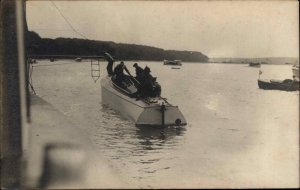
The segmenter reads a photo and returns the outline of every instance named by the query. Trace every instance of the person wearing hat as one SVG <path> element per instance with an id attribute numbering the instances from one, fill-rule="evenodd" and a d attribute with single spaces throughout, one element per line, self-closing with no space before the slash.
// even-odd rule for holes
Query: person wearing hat
<path id="1" fill-rule="evenodd" d="M 139 66 L 138 65 L 137 63 L 134 63 L 133 67 L 135 67 L 136 75 L 136 77 L 135 77 L 139 83 L 140 81 L 141 83 L 142 77 L 143 79 L 143 74 L 144 70 Z"/>
<path id="2" fill-rule="evenodd" d="M 122 82 L 124 82 L 126 77 L 124 73 L 124 69 L 130 76 L 130 73 L 126 66 L 125 65 L 123 61 L 121 61 L 120 64 L 118 64 L 115 68 L 113 74 L 114 72 L 114 76 L 113 77 L 117 84 L 122 86 Z"/>
<path id="3" fill-rule="evenodd" d="M 142 88 L 141 92 L 143 97 L 149 97 L 153 96 L 153 91 L 155 84 L 154 85 L 156 78 L 155 78 L 149 73 L 151 72 L 150 68 L 146 66 L 144 69 L 143 76 L 141 82 Z"/>

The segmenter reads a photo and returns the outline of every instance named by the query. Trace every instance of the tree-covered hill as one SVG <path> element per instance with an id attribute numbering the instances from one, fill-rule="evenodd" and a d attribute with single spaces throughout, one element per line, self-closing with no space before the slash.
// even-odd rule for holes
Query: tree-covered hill
<path id="1" fill-rule="evenodd" d="M 181 60 L 187 62 L 208 62 L 208 57 L 200 52 L 192 51 L 184 51 L 166 50 L 159 48 L 149 46 L 130 44 L 118 43 L 107 41 L 99 41 L 82 39 L 72 38 L 57 38 L 55 39 L 41 38 L 37 33 L 29 31 L 27 34 L 27 45 L 29 54 L 42 55 L 74 55 L 78 56 L 91 55 L 102 55 L 103 51 L 109 52 L 111 54 L 116 58 L 120 60 L 142 60 L 151 61 L 174 60 Z"/>

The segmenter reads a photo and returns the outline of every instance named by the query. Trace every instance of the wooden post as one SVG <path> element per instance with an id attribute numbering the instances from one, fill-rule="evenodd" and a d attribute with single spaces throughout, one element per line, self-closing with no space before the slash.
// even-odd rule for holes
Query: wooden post
<path id="1" fill-rule="evenodd" d="M 162 127 L 166 126 L 165 125 L 165 106 L 163 102 L 161 106 L 162 120 Z"/>
<path id="2" fill-rule="evenodd" d="M 22 121 L 21 114 L 20 71 L 18 58 L 19 58 L 17 39 L 16 8 L 16 1 L 10 0 L 0 0 L 0 32 L 1 36 L 0 53 L 0 93 L 1 103 L 0 108 L 1 146 L 1 188 L 7 188 L 9 189 L 21 187 L 21 167 L 22 145 Z M 24 5 L 24 1 L 20 2 Z M 24 72 L 26 72 L 25 68 Z"/>

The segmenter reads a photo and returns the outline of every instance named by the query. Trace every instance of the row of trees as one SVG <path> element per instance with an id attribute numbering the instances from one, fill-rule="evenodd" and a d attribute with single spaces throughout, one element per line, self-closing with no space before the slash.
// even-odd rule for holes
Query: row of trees
<path id="1" fill-rule="evenodd" d="M 106 41 L 99 41 L 82 39 L 70 38 L 57 38 L 55 39 L 41 38 L 37 33 L 29 31 L 27 37 L 27 42 L 29 54 L 42 55 L 74 55 L 78 56 L 91 55 L 102 55 L 104 51 L 108 52 L 116 58 L 120 60 L 142 60 L 151 61 L 174 60 L 180 60 L 188 62 L 208 62 L 208 57 L 200 52 L 190 51 L 184 51 L 166 50 L 149 46 L 130 44 L 117 43 Z"/>

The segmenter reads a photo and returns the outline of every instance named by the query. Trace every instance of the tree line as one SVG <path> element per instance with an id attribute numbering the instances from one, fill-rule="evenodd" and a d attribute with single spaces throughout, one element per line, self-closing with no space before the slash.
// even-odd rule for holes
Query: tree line
<path id="1" fill-rule="evenodd" d="M 34 55 L 69 55 L 84 56 L 103 55 L 104 50 L 112 55 L 117 59 L 122 60 L 139 60 L 152 61 L 175 60 L 181 60 L 185 62 L 208 62 L 209 58 L 205 55 L 200 52 L 192 51 L 186 51 L 166 50 L 159 48 L 149 46 L 132 44 L 117 43 L 109 41 L 100 41 L 83 39 L 71 38 L 55 38 L 57 39 L 41 38 L 36 32 L 28 31 L 27 36 L 27 49 L 29 54 Z"/>

